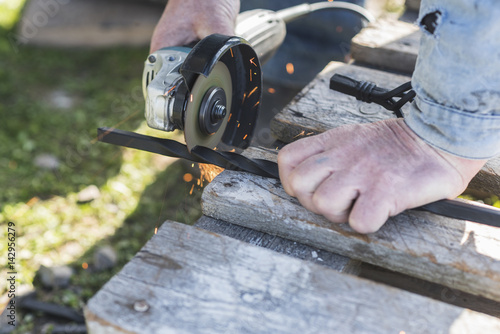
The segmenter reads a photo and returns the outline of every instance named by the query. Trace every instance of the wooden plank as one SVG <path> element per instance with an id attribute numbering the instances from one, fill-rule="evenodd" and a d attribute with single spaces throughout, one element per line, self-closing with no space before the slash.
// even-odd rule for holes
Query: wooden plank
<path id="1" fill-rule="evenodd" d="M 394 117 L 392 113 L 377 105 L 361 102 L 352 97 L 329 89 L 329 80 L 334 73 L 342 74 L 360 80 L 371 81 L 384 88 L 393 88 L 410 80 L 410 76 L 398 75 L 354 65 L 348 65 L 337 62 L 332 62 L 286 107 L 274 117 L 271 123 L 271 128 L 273 135 L 283 142 L 288 143 L 305 136 L 317 134 L 336 127 L 349 124 L 373 122 Z M 487 163 L 470 183 L 468 190 L 500 196 L 500 155 Z"/>
<path id="2" fill-rule="evenodd" d="M 233 224 L 206 216 L 202 216 L 194 225 L 194 226 L 222 235 L 228 236 L 248 243 L 254 245 L 266 248 L 292 257 L 326 266 L 340 272 L 358 275 L 360 269 L 361 263 L 344 256 L 329 252 L 294 241 L 247 228 L 239 225 Z"/>
<path id="3" fill-rule="evenodd" d="M 399 75 L 354 65 L 337 62 L 332 62 L 307 86 L 303 89 L 291 103 L 275 116 L 271 122 L 271 131 L 278 139 L 286 143 L 296 140 L 302 136 L 316 134 L 339 126 L 348 124 L 367 123 L 396 117 L 391 112 L 380 106 L 359 101 L 353 97 L 334 91 L 329 88 L 330 79 L 333 74 L 337 73 L 361 80 L 371 81 L 384 88 L 394 88 L 410 80 L 410 76 L 404 75 Z"/>
<path id="4" fill-rule="evenodd" d="M 500 302 L 500 229 L 480 224 L 447 218 L 420 211 L 407 211 L 390 219 L 377 233 L 366 235 L 356 233 L 347 224 L 332 224 L 322 217 L 303 208 L 297 200 L 287 195 L 278 180 L 264 178 L 244 173 L 225 171 L 206 187 L 202 196 L 202 210 L 205 215 L 296 241 L 409 275 Z"/>
<path id="5" fill-rule="evenodd" d="M 492 194 L 500 197 L 500 156 L 490 159 L 486 164 L 480 171 L 471 181 L 468 187 L 467 191 L 472 192 L 476 192 L 485 196 Z"/>
<path id="6" fill-rule="evenodd" d="M 459 290 L 450 288 L 445 286 L 406 275 L 392 271 L 366 263 L 362 263 L 359 267 L 357 276 L 398 288 L 404 290 L 457 306 L 494 316 L 500 318 L 500 302 L 496 302 L 486 298 L 469 294 Z"/>
<path id="7" fill-rule="evenodd" d="M 233 239 L 182 224 L 167 222 L 136 256 L 89 301 L 85 311 L 87 325 L 90 333 L 321 333 L 399 333 L 403 331 L 410 333 L 491 333 L 500 330 L 500 320 L 486 315 L 457 307 L 348 275 L 342 274 L 328 268 L 280 254 Z"/>
<path id="8" fill-rule="evenodd" d="M 421 34 L 419 27 L 413 24 L 393 19 L 383 19 L 375 22 L 366 27 L 352 39 L 351 46 L 351 55 L 357 62 L 366 63 L 384 69 L 392 70 L 410 74 L 414 71 L 417 58 Z"/>

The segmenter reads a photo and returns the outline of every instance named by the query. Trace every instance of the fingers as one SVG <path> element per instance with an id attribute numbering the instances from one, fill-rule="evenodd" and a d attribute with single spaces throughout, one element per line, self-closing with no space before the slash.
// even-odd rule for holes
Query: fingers
<path id="1" fill-rule="evenodd" d="M 360 233 L 366 234 L 378 231 L 389 218 L 399 213 L 396 208 L 395 202 L 392 198 L 385 196 L 382 198 L 370 192 L 366 192 L 358 197 L 354 203 L 350 212 L 348 221 L 351 228 Z"/>
<path id="2" fill-rule="evenodd" d="M 321 153 L 325 150 L 324 140 L 322 139 L 322 135 L 318 135 L 310 138 L 305 138 L 287 145 L 279 151 L 278 156 L 279 175 L 286 192 L 292 196 L 295 196 L 294 188 L 300 188 L 300 178 L 309 174 L 306 169 L 301 169 L 301 174 L 297 173 L 297 178 L 291 178 L 290 176 L 294 169 L 310 157 L 315 156 Z M 296 187 L 292 186 L 293 182 L 298 182 Z M 322 178 L 318 175 L 316 176 L 320 179 Z M 320 173 L 323 171 L 315 171 Z"/>
<path id="3" fill-rule="evenodd" d="M 371 233 L 377 231 L 390 217 L 398 214 L 404 210 L 417 207 L 440 199 L 457 197 L 486 161 L 476 161 L 459 158 L 437 150 L 427 144 L 408 129 L 403 120 L 387 120 L 363 125 L 339 127 L 320 135 L 300 140 L 284 147 L 278 155 L 279 171 L 283 186 L 287 193 L 298 198 L 302 205 L 311 211 L 322 215 L 331 221 L 337 223 L 348 222 L 353 229 L 361 233 Z"/>
<path id="4" fill-rule="evenodd" d="M 312 204 L 316 211 L 315 212 L 322 215 L 330 221 L 336 223 L 347 223 L 349 220 L 349 215 L 352 207 L 360 193 L 357 181 L 349 177 L 349 173 L 343 172 L 336 172 L 322 182 L 317 188 L 311 198 Z"/>
<path id="5" fill-rule="evenodd" d="M 321 184 L 335 172 L 334 166 L 328 163 L 329 158 L 320 154 L 310 157 L 291 170 L 285 178 L 286 182 L 285 189 L 289 194 L 298 198 L 303 206 L 312 212 L 319 213 L 312 201 L 313 195 L 320 184 Z"/>

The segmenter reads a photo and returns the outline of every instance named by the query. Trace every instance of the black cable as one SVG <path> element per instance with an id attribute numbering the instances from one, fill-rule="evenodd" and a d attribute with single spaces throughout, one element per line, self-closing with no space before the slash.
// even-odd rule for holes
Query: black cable
<path id="1" fill-rule="evenodd" d="M 402 118 L 403 116 L 401 109 L 404 104 L 411 101 L 415 98 L 416 94 L 411 88 L 411 82 L 407 82 L 392 90 L 382 89 L 375 84 L 367 81 L 360 81 L 338 74 L 334 74 L 330 80 L 330 88 L 345 94 L 352 96 L 361 101 L 368 103 L 374 103 L 380 105 L 388 110 L 392 111 L 398 118 Z M 399 100 L 394 99 L 399 97 Z"/>

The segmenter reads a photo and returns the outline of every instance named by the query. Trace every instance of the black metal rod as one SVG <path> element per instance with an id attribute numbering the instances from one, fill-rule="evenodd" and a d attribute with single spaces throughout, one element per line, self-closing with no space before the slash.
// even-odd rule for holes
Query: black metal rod
<path id="1" fill-rule="evenodd" d="M 98 128 L 98 139 L 99 141 L 173 157 L 183 158 L 195 162 L 213 164 L 226 169 L 249 172 L 256 175 L 279 179 L 278 166 L 275 162 L 259 159 L 250 159 L 236 153 L 215 151 L 208 148 L 200 147 L 195 147 L 190 153 L 185 145 L 173 140 L 158 138 L 121 130 L 109 128 Z M 457 200 L 442 200 L 424 205 L 415 209 L 426 211 L 451 218 L 471 221 L 491 226 L 500 227 L 500 210 L 492 206 L 471 204 Z"/>

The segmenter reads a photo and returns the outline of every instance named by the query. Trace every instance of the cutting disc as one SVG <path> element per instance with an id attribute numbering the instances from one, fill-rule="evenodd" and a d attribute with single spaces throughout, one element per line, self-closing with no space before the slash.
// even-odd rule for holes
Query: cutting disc
<path id="1" fill-rule="evenodd" d="M 188 100 L 185 112 L 184 133 L 186 144 L 189 150 L 196 146 L 203 146 L 213 149 L 219 144 L 226 128 L 230 115 L 232 100 L 232 82 L 230 73 L 227 67 L 224 63 L 219 61 L 214 67 L 207 77 L 200 75 L 193 86 L 189 100 Z M 204 134 L 200 127 L 199 114 L 202 101 L 206 93 L 213 87 L 218 87 L 224 90 L 226 97 L 226 114 L 219 129 L 214 134 Z"/>

